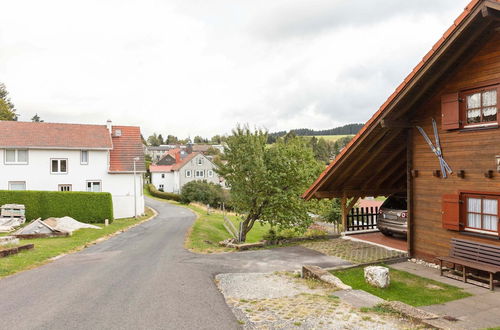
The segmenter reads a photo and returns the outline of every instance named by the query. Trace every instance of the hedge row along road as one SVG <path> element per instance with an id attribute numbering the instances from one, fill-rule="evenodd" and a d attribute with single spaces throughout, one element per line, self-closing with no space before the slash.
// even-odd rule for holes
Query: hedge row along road
<path id="1" fill-rule="evenodd" d="M 79 221 L 90 223 L 104 222 L 104 218 L 113 221 L 113 210 L 112 197 L 110 193 L 82 192 L 37 191 L 16 191 L 0 190 L 0 205 L 9 204 L 23 204 L 26 208 L 26 219 L 29 221 L 39 218 L 45 219 L 49 217 L 58 217 L 69 216 Z"/>
<path id="2" fill-rule="evenodd" d="M 333 266 L 345 263 L 338 258 L 325 256 L 317 252 L 300 247 L 279 248 L 268 250 L 206 255 L 193 254 L 183 248 L 186 232 L 194 221 L 195 215 L 188 209 L 157 200 L 147 199 L 147 204 L 159 212 L 157 217 L 108 240 L 35 269 L 0 279 L 0 312 L 1 328 L 26 329 L 234 329 L 241 327 L 226 304 L 214 282 L 214 276 L 219 273 L 242 272 L 268 272 L 285 269 L 297 269 L 303 264 L 325 264 Z"/>

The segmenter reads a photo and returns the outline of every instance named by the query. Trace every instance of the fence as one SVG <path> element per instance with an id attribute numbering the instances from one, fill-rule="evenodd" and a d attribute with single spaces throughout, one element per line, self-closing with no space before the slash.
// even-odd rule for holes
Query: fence
<path id="1" fill-rule="evenodd" d="M 378 207 L 364 207 L 360 208 L 352 208 L 347 217 L 347 231 L 355 231 L 376 229 L 377 217 L 379 209 Z"/>

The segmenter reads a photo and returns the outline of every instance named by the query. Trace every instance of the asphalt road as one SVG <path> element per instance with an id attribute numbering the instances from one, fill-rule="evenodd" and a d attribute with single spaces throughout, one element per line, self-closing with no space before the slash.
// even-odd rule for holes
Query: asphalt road
<path id="1" fill-rule="evenodd" d="M 189 210 L 166 203 L 148 199 L 147 203 L 159 212 L 159 216 L 108 240 L 35 269 L 17 274 L 0 280 L 0 329 L 236 329 L 240 326 L 214 284 L 213 278 L 217 273 L 269 271 L 285 269 L 297 269 L 303 264 L 315 264 L 325 266 L 344 264 L 343 260 L 331 257 L 300 247 L 210 255 L 193 254 L 183 248 L 185 233 L 196 218 Z"/>

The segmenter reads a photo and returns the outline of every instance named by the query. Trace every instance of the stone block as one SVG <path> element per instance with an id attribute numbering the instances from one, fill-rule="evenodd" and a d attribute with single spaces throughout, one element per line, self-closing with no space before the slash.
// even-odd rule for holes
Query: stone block
<path id="1" fill-rule="evenodd" d="M 382 288 L 387 288 L 390 284 L 390 276 L 388 267 L 376 266 L 369 266 L 364 268 L 364 277 L 366 282 L 371 285 L 375 287 Z"/>

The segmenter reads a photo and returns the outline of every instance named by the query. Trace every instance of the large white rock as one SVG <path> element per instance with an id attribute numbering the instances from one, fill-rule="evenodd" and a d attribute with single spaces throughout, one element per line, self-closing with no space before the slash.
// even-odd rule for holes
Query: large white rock
<path id="1" fill-rule="evenodd" d="M 387 288 L 390 283 L 390 276 L 388 267 L 376 266 L 369 266 L 364 268 L 364 276 L 367 283 L 375 287 L 383 288 Z"/>

